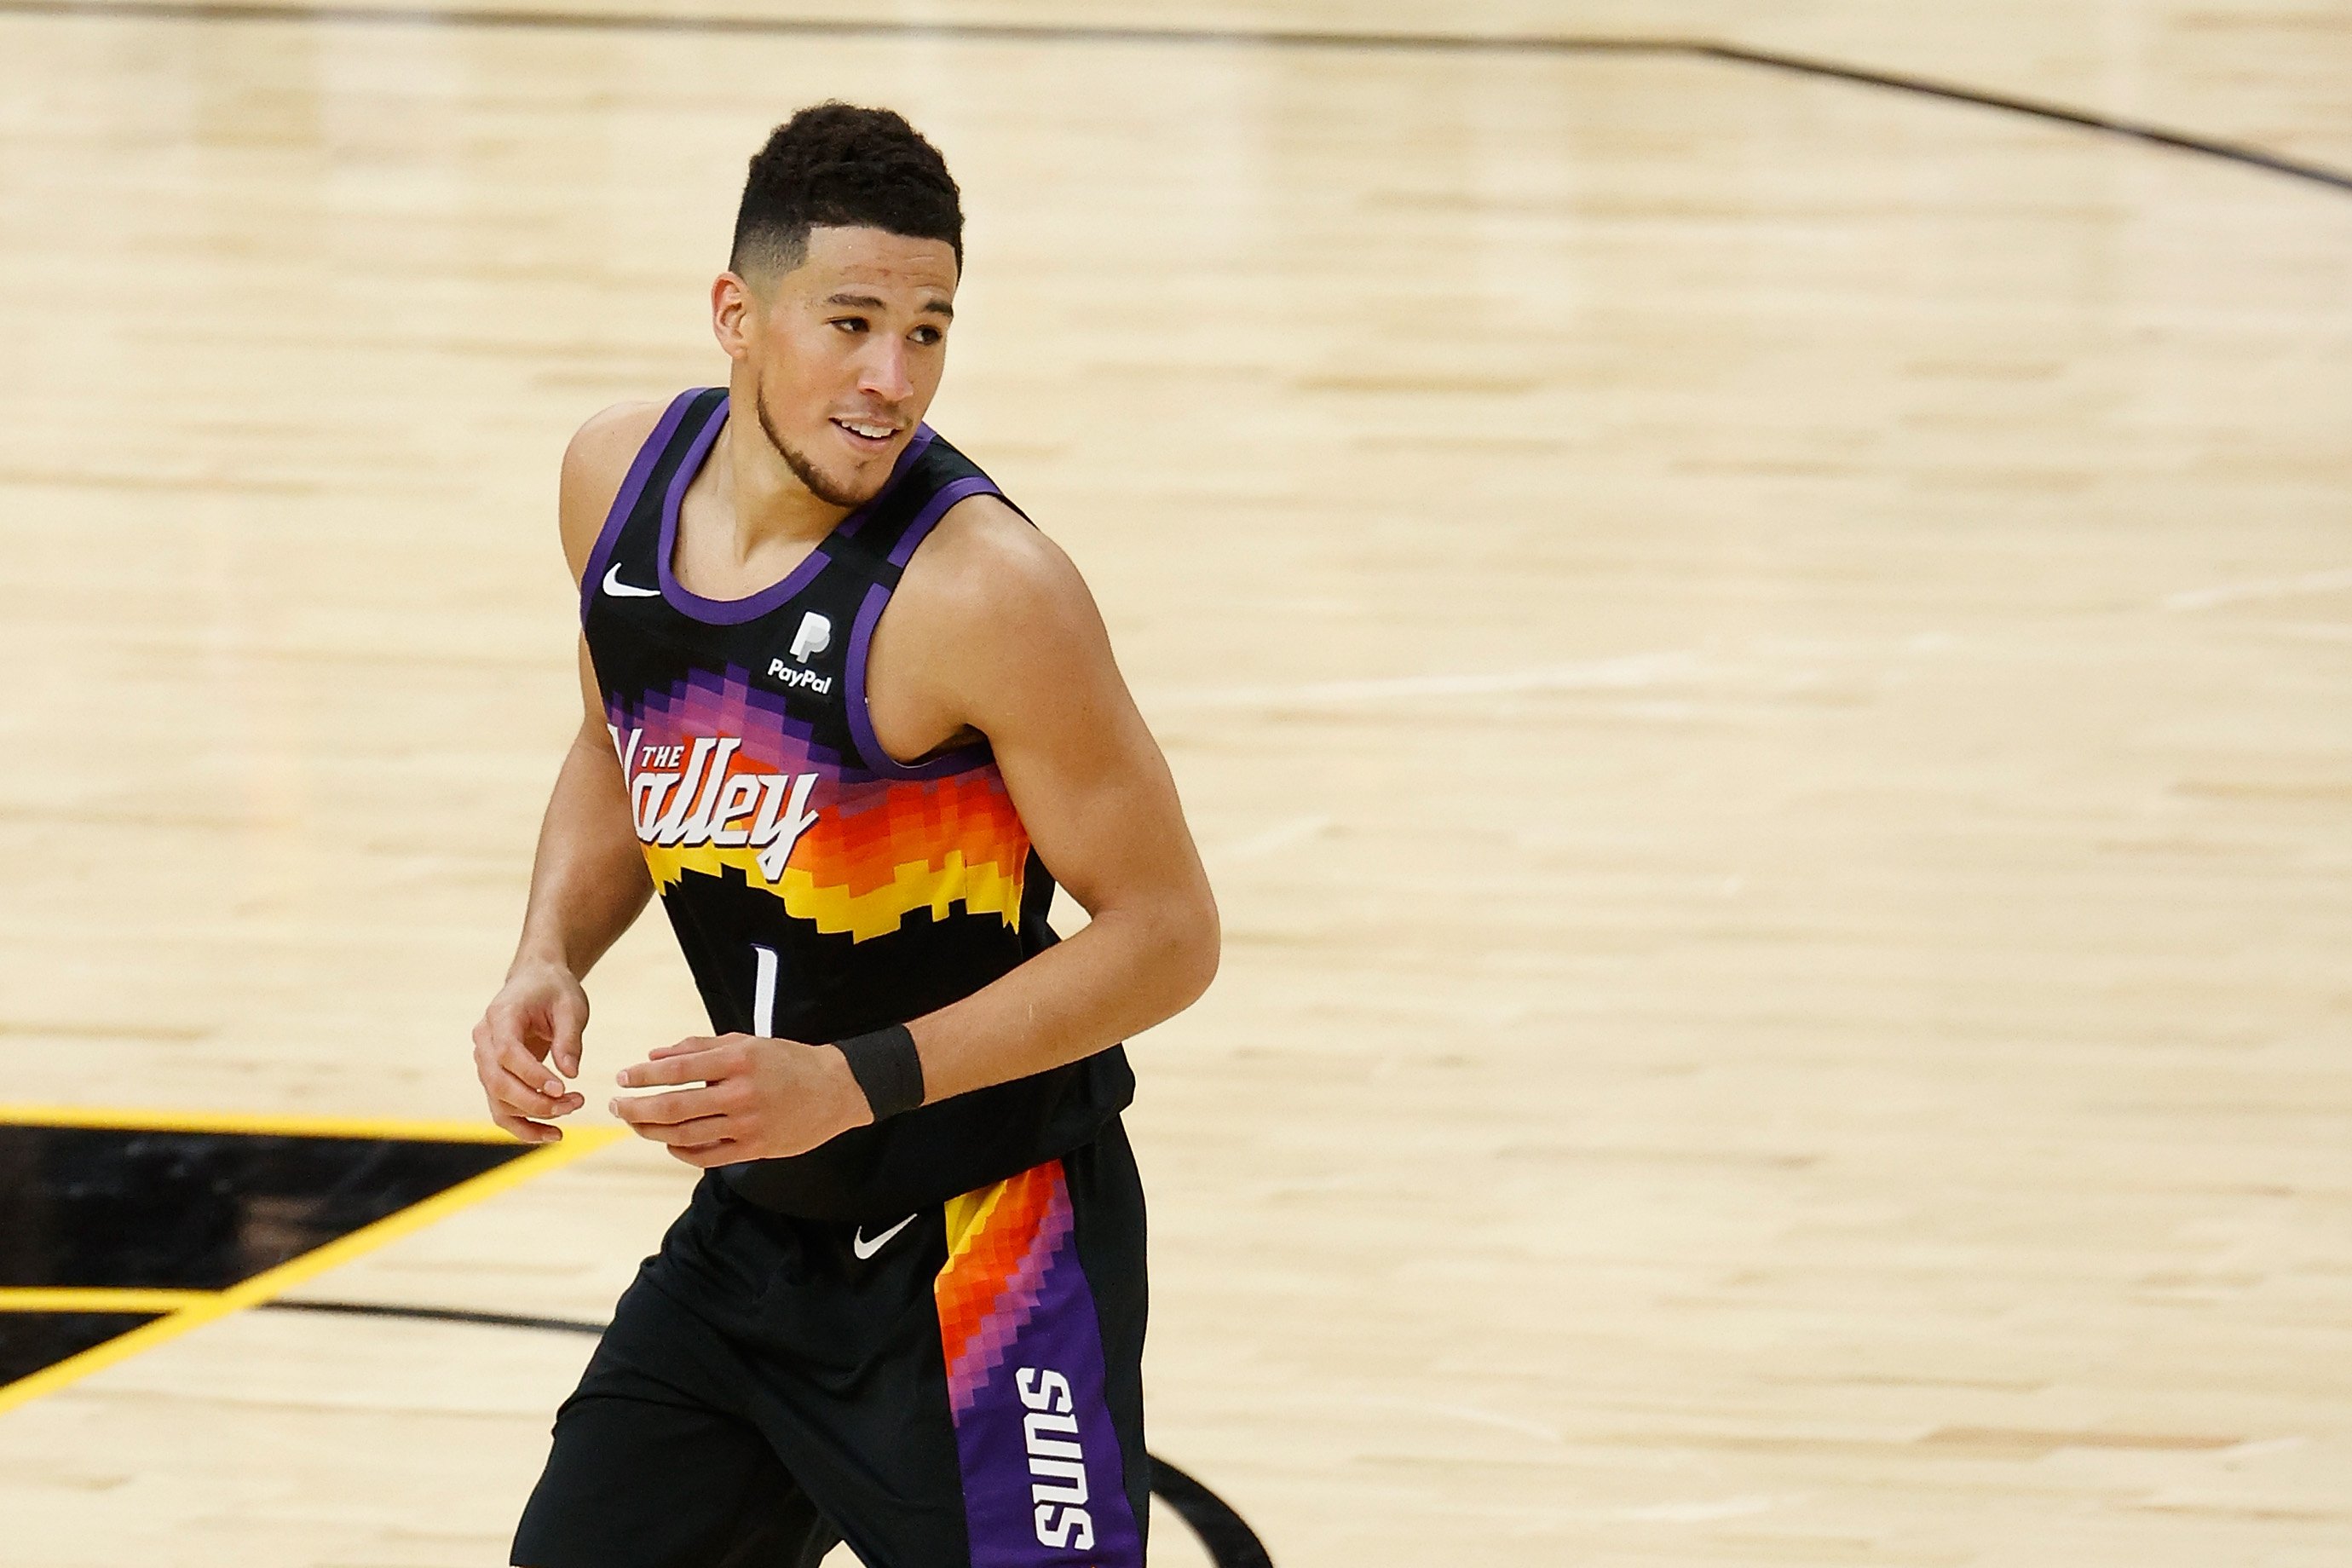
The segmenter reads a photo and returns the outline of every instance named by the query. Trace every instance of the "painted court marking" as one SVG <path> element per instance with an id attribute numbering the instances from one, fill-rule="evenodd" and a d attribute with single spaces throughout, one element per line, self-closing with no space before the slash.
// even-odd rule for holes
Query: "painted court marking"
<path id="1" fill-rule="evenodd" d="M 601 1334 L 602 1322 L 466 1310 L 355 1302 L 278 1300 L 284 1292 L 379 1247 L 624 1138 L 625 1128 L 569 1129 L 561 1142 L 534 1146 L 497 1166 L 229 1288 L 218 1290 L 77 1287 L 0 1287 L 0 1312 L 161 1314 L 155 1321 L 0 1387 L 0 1413 L 16 1407 L 209 1322 L 249 1308 Z M 484 1123 L 112 1108 L 0 1105 L 0 1125 L 394 1140 L 415 1142 L 515 1143 L 504 1131 Z M 1151 1489 L 1191 1529 L 1219 1568 L 1271 1568 L 1271 1559 L 1255 1531 L 1222 1498 L 1187 1472 L 1151 1455 Z"/>
<path id="2" fill-rule="evenodd" d="M 2233 163 L 2341 191 L 2352 191 L 2352 174 L 2245 145 L 2147 122 L 1958 84 L 1702 37 L 1182 26 L 1110 26 L 1085 24 L 770 16 L 467 5 L 303 4 L 277 0 L 0 0 L 0 15 L 110 17 L 226 24 L 276 23 L 786 37 L 877 37 L 1036 44 L 1127 45 L 1494 55 L 1599 56 L 1685 58 L 1834 81 L 2016 115 L 2147 145 Z"/>
<path id="3" fill-rule="evenodd" d="M 234 1312 L 268 1302 L 286 1290 L 455 1213 L 607 1145 L 625 1135 L 623 1128 L 571 1129 L 561 1142 L 540 1145 L 499 1165 L 223 1290 L 180 1290 L 30 1288 L 0 1289 L 0 1311 L 163 1313 L 155 1321 L 42 1369 L 0 1389 L 2 1413 Z M 180 1112 L 138 1109 L 0 1105 L 0 1124 L 193 1132 L 219 1132 L 452 1142 L 512 1143 L 507 1133 L 487 1124 L 207 1111 Z"/>
<path id="4" fill-rule="evenodd" d="M 1150 1467 L 1150 1490 L 1178 1514 L 1218 1568 L 1272 1568 L 1271 1555 L 1253 1529 L 1230 1504 L 1196 1478 L 1156 1455 L 1146 1455 Z M 403 1304 L 310 1300 L 282 1300 L 264 1304 L 270 1310 L 328 1315 L 426 1321 L 601 1335 L 607 1325 L 600 1321 Z"/>

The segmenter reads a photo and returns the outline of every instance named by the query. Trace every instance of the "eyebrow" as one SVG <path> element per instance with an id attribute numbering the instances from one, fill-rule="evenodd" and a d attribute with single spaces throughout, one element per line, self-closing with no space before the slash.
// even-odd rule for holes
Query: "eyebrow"
<path id="1" fill-rule="evenodd" d="M 827 296 L 826 304 L 879 310 L 887 310 L 887 302 L 877 297 L 843 291 Z M 926 300 L 919 309 L 919 313 L 934 313 L 951 321 L 953 317 L 952 308 L 946 300 L 934 299 Z"/>

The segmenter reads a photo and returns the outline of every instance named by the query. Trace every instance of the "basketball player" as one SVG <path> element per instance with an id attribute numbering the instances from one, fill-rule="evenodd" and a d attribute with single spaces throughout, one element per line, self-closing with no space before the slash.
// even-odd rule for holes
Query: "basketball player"
<path id="1" fill-rule="evenodd" d="M 604 412 L 580 429 L 562 465 L 562 540 L 582 595 L 585 719 L 552 790 L 514 967 L 475 1032 L 476 1065 L 498 1124 L 535 1142 L 579 1107 L 584 974 L 658 890 L 712 1026 L 621 1070 L 616 1115 L 707 1175 L 632 1288 L 555 1426 L 553 1448 L 512 1548 L 523 1568 L 773 1568 L 814 1564 L 842 1537 L 873 1568 L 1142 1564 L 1148 1483 L 1139 1371 L 1145 1315 L 1144 1205 L 1119 1115 L 1134 1086 L 1119 1041 L 1196 999 L 1217 963 L 1216 911 L 1165 763 L 1121 682 L 1096 608 L 1073 566 L 973 463 L 921 423 L 941 377 L 961 258 L 960 195 L 937 151 L 896 114 L 832 103 L 794 115 L 755 157 L 711 312 L 730 384 Z M 1092 917 L 1059 946 L 1044 920 L 1057 876 Z"/>

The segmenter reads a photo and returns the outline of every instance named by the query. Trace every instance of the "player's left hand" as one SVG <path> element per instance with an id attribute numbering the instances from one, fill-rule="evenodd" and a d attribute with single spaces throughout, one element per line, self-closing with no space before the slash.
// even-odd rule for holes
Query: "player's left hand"
<path id="1" fill-rule="evenodd" d="M 703 1169 L 751 1160 L 798 1155 L 873 1119 L 868 1106 L 841 1052 L 835 1047 L 740 1034 L 716 1037 L 690 1037 L 650 1052 L 647 1061 L 622 1069 L 616 1079 L 624 1089 L 689 1084 L 703 1085 L 649 1096 L 614 1099 L 610 1109 L 641 1137 L 667 1145 L 674 1157 Z"/>

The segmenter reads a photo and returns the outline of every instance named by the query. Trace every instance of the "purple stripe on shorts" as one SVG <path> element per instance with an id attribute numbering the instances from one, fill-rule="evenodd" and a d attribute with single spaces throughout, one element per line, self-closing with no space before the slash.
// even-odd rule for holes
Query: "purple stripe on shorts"
<path id="1" fill-rule="evenodd" d="M 950 1390 L 963 1484 L 971 1568 L 1142 1568 L 1141 1539 L 1126 1489 L 1124 1457 L 1107 1402 L 1105 1361 L 1096 1305 L 1075 1245 L 1072 1201 L 1057 1160 L 1006 1181 L 978 1246 L 951 1258 L 943 1275 L 942 1303 L 977 1313 L 950 1349 Z M 1042 1212 L 1024 1213 L 1041 1197 Z"/>

